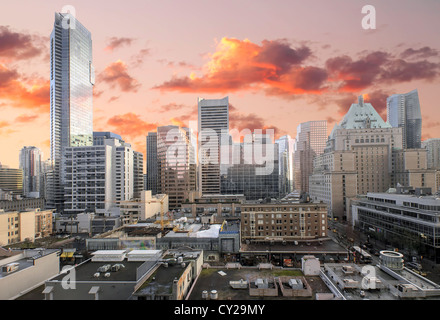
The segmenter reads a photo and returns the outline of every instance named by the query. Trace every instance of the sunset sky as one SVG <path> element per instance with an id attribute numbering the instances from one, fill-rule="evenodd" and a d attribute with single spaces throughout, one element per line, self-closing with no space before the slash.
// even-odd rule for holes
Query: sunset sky
<path id="1" fill-rule="evenodd" d="M 37 146 L 44 152 L 44 159 L 49 158 L 49 70 L 49 39 L 53 26 L 55 12 L 60 12 L 65 5 L 73 5 L 77 19 L 92 33 L 96 84 L 94 90 L 94 131 L 111 131 L 119 134 L 138 151 L 145 153 L 145 135 L 160 125 L 177 124 L 188 127 L 190 120 L 197 120 L 197 97 L 212 99 L 229 96 L 231 130 L 274 128 L 277 137 L 286 134 L 296 137 L 297 124 L 312 120 L 328 120 L 329 133 L 360 94 L 367 94 L 367 99 L 386 120 L 386 97 L 395 93 L 405 93 L 418 88 L 423 120 L 423 139 L 440 137 L 440 36 L 440 0 L 387 0 L 373 1 L 349 0 L 298 1 L 290 0 L 170 0 L 84 1 L 28 0 L 10 1 L 0 0 L 0 136 L 1 146 L 0 163 L 17 168 L 19 151 L 23 146 Z M 367 4 L 376 7 L 376 30 L 362 29 L 362 7 Z"/>

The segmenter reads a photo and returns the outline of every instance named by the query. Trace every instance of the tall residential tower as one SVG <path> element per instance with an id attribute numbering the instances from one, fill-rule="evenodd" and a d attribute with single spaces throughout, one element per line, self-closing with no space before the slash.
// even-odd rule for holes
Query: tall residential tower
<path id="1" fill-rule="evenodd" d="M 422 121 L 420 105 L 417 89 L 404 94 L 395 94 L 387 98 L 387 120 L 391 125 L 393 127 L 401 127 L 403 134 L 403 145 L 404 149 L 414 149 L 421 148 L 421 141 Z"/>
<path id="2" fill-rule="evenodd" d="M 51 60 L 50 79 L 50 156 L 53 173 L 51 180 L 53 184 L 50 188 L 53 192 L 48 200 L 48 207 L 56 208 L 58 212 L 63 212 L 64 192 L 64 179 L 63 156 L 64 148 L 80 146 L 93 146 L 93 100 L 94 71 L 92 60 L 92 41 L 91 34 L 73 15 L 66 13 L 55 13 L 55 21 L 53 30 L 50 37 L 50 56 Z"/>

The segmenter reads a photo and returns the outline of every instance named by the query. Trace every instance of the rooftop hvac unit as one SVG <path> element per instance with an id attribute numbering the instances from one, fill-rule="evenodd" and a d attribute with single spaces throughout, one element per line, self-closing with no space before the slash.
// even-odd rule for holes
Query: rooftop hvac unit
<path id="1" fill-rule="evenodd" d="M 111 267 L 111 265 L 109 264 L 102 266 L 98 268 L 98 271 L 101 272 L 107 272 Z"/>
<path id="2" fill-rule="evenodd" d="M 18 270 L 19 266 L 19 263 L 11 263 L 9 264 L 8 264 L 2 267 L 2 272 L 7 273 L 11 273 Z"/>

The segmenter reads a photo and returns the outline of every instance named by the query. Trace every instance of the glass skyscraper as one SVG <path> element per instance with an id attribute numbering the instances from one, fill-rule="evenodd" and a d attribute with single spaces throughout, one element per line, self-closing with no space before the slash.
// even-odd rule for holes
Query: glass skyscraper
<path id="1" fill-rule="evenodd" d="M 32 146 L 29 147 L 25 146 L 20 150 L 19 159 L 19 168 L 23 170 L 23 193 L 25 197 L 41 197 L 43 193 L 43 163 L 41 159 L 42 155 L 40 149 Z"/>
<path id="2" fill-rule="evenodd" d="M 223 139 L 229 140 L 229 97 L 221 99 L 208 99 L 198 98 L 198 125 L 199 147 L 199 178 L 200 180 L 199 187 L 202 194 L 220 194 L 221 188 L 220 176 L 222 164 L 221 163 L 220 146 Z"/>
<path id="3" fill-rule="evenodd" d="M 93 87 L 95 79 L 92 61 L 92 43 L 91 34 L 73 15 L 66 13 L 55 13 L 54 27 L 50 37 L 50 55 L 51 59 L 50 82 L 50 92 L 51 96 L 50 107 L 51 133 L 50 140 L 50 156 L 52 168 L 52 183 L 50 196 L 47 200 L 48 207 L 55 208 L 59 211 L 63 211 L 64 191 L 63 149 L 67 147 L 84 146 L 93 146 Z"/>
<path id="4" fill-rule="evenodd" d="M 311 121 L 299 124 L 297 128 L 297 135 L 294 148 L 294 179 L 295 189 L 303 193 L 309 193 L 309 177 L 313 172 L 313 161 L 316 156 L 322 154 L 326 146 L 327 136 L 327 120 L 322 120 L 320 121 Z"/>
<path id="5" fill-rule="evenodd" d="M 420 105 L 417 89 L 404 94 L 395 94 L 387 98 L 387 123 L 388 121 L 393 128 L 401 127 L 403 131 L 403 145 L 404 149 L 408 149 L 421 148 L 421 141 L 422 121 Z"/>

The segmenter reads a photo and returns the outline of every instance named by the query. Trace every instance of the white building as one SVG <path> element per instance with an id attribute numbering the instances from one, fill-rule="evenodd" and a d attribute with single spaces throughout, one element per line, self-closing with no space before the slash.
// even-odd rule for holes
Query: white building
<path id="1" fill-rule="evenodd" d="M 130 144 L 126 143 L 117 135 L 110 133 L 104 133 L 94 132 L 94 146 L 80 147 L 71 147 L 65 149 L 65 162 L 64 162 L 66 182 L 65 191 L 65 213 L 74 214 L 84 212 L 94 212 L 100 215 L 109 215 L 118 216 L 120 211 L 116 202 L 130 200 L 134 198 L 135 186 L 134 178 L 135 172 L 140 172 L 136 167 L 140 161 L 134 161 L 134 151 Z"/>

